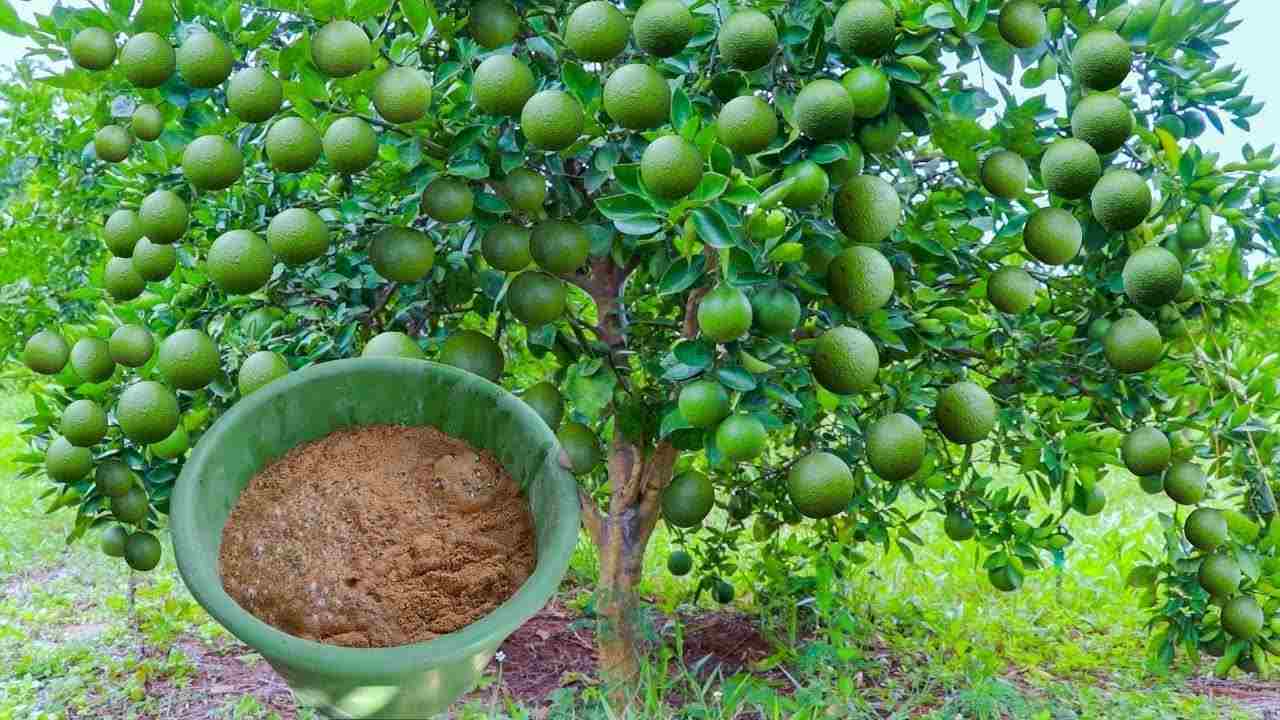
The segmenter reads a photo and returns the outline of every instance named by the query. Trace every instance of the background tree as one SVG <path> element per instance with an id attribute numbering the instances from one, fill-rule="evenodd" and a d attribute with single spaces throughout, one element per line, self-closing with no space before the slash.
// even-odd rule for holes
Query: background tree
<path id="1" fill-rule="evenodd" d="M 141 568 L 155 565 L 149 530 L 160 527 L 184 451 L 227 405 L 286 370 L 362 352 L 424 356 L 465 367 L 521 391 L 555 428 L 580 479 L 586 529 L 599 554 L 600 654 L 611 680 L 636 677 L 642 620 L 636 586 L 648 540 L 663 516 L 686 548 L 669 563 L 725 603 L 742 532 L 770 544 L 754 562 L 780 593 L 814 594 L 865 561 L 864 542 L 911 554 L 916 522 L 937 517 L 955 541 L 970 544 L 998 590 L 1011 590 L 1072 543 L 1061 517 L 1101 510 L 1110 469 L 1123 464 L 1197 513 L 1167 517 L 1167 553 L 1130 577 L 1152 606 L 1153 660 L 1168 665 L 1177 647 L 1223 653 L 1220 669 L 1264 667 L 1280 645 L 1280 523 L 1275 522 L 1275 357 L 1236 340 L 1258 332 L 1275 303 L 1270 257 L 1280 246 L 1272 146 L 1227 164 L 1196 146 L 1202 132 L 1248 121 L 1261 107 L 1213 51 L 1231 27 L 1227 2 L 1012 0 L 689 3 L 390 2 L 110 2 L 104 8 L 59 9 L 30 26 L 0 1 L 0 29 L 35 41 L 36 54 L 76 62 L 35 79 L 28 64 L 8 86 L 5 219 L 8 351 L 44 327 L 85 350 L 41 335 L 27 363 L 51 375 L 35 382 L 29 472 L 50 472 L 52 507 L 76 507 L 76 537 L 103 524 L 104 548 Z M 128 420 L 145 378 L 146 404 L 176 397 L 182 418 L 170 434 Z M 139 337 L 108 343 L 122 325 L 143 327 L 159 340 L 153 353 Z M 165 345 L 198 355 L 196 365 L 167 362 Z M 713 505 L 727 509 L 727 524 L 704 521 Z M 905 512 L 909 495 L 929 509 Z"/>

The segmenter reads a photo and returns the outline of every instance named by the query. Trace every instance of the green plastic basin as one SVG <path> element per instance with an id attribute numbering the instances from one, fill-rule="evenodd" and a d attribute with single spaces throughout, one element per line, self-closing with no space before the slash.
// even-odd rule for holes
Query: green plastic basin
<path id="1" fill-rule="evenodd" d="M 177 565 L 194 598 L 231 633 L 261 654 L 292 688 L 300 703 L 337 718 L 425 718 L 440 712 L 461 695 L 473 689 L 486 665 L 504 639 L 545 605 L 556 590 L 566 570 L 579 533 L 579 507 L 574 479 L 561 467 L 555 436 L 530 406 L 495 384 L 452 367 L 415 359 L 363 358 L 330 362 L 289 374 L 237 403 L 204 434 L 185 465 L 172 495 L 170 519 Z M 224 591 L 217 567 L 223 527 L 239 495 L 259 469 L 297 445 L 323 437 L 335 429 L 372 424 L 430 425 L 490 452 L 525 489 L 536 531 L 537 559 L 535 571 L 514 596 L 482 619 L 456 632 L 423 643 L 379 649 L 348 648 L 323 644 L 286 634 L 248 614 Z"/>

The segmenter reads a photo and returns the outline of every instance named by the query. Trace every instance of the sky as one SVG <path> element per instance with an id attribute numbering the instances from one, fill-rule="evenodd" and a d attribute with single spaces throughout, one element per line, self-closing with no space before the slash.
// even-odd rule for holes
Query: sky
<path id="1" fill-rule="evenodd" d="M 1245 92 L 1265 102 L 1266 106 L 1260 114 L 1251 119 L 1251 130 L 1246 132 L 1228 124 L 1226 135 L 1218 134 L 1211 126 L 1198 142 L 1205 150 L 1219 152 L 1224 159 L 1239 157 L 1241 147 L 1247 142 L 1258 148 L 1280 141 L 1280 74 L 1271 67 L 1276 52 L 1269 44 L 1269 35 L 1280 23 L 1280 3 L 1275 0 L 1240 0 L 1231 17 L 1244 21 L 1228 37 L 1228 46 L 1219 50 L 1225 62 L 1233 62 L 1246 69 L 1248 76 Z M 24 54 L 27 44 L 21 39 L 0 35 L 0 64 L 10 65 Z M 55 0 L 9 0 L 24 20 L 32 21 L 35 13 L 48 13 Z M 71 0 L 63 4 L 72 6 L 85 4 Z"/>

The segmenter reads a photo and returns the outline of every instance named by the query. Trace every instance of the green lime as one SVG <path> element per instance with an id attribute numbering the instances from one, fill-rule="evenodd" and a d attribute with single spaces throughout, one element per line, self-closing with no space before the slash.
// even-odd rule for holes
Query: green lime
<path id="1" fill-rule="evenodd" d="M 126 437 L 138 444 L 159 442 L 169 437 L 179 425 L 179 405 L 175 394 L 165 386 L 153 381 L 140 381 L 126 388 L 121 394 L 116 406 L 116 419 Z"/>
<path id="2" fill-rule="evenodd" d="M 103 553 L 109 557 L 124 558 L 125 546 L 128 534 L 127 530 L 122 525 L 112 525 L 103 530 L 100 540 L 100 546 Z"/>
<path id="3" fill-rule="evenodd" d="M 660 198 L 673 201 L 684 197 L 697 188 L 702 179 L 704 171 L 704 158 L 696 146 L 679 135 L 664 135 L 651 142 L 642 153 L 640 172 L 644 185 L 651 193 Z"/>
<path id="4" fill-rule="evenodd" d="M 330 232 L 324 220 L 312 210 L 304 208 L 291 208 L 278 213 L 269 223 L 266 234 L 270 250 L 276 258 L 288 265 L 300 265 L 323 256 L 327 252 L 330 242 Z"/>
<path id="5" fill-rule="evenodd" d="M 265 137 L 265 151 L 273 169 L 283 172 L 300 172 L 309 169 L 320 156 L 322 149 L 322 138 L 311 124 L 302 118 L 291 116 L 280 119 L 272 124 Z"/>
<path id="6" fill-rule="evenodd" d="M 261 350 L 248 356 L 241 365 L 238 375 L 238 387 L 242 397 L 247 396 L 271 382 L 288 374 L 290 368 L 282 355 L 271 351 Z"/>
<path id="7" fill-rule="evenodd" d="M 667 123 L 670 117 L 671 91 L 666 79 L 656 70 L 649 65 L 634 63 L 621 66 L 609 76 L 603 91 L 603 106 L 610 118 L 621 127 L 633 130 L 651 129 Z"/>
<path id="8" fill-rule="evenodd" d="M 878 176 L 860 175 L 847 181 L 835 196 L 834 215 L 837 226 L 853 243 L 868 244 L 879 243 L 889 237 L 901 222 L 902 212 L 901 202 L 894 187 Z"/>
<path id="9" fill-rule="evenodd" d="M 503 352 L 496 342 L 488 336 L 473 330 L 461 330 L 451 334 L 443 344 L 438 361 L 460 368 L 496 383 L 501 376 L 505 363 Z"/>
<path id="10" fill-rule="evenodd" d="M 1246 595 L 1230 599 L 1223 607 L 1221 614 L 1222 629 L 1232 636 L 1240 640 L 1253 640 L 1259 636 L 1265 623 L 1265 617 L 1262 609 L 1252 596 Z"/>
<path id="11" fill-rule="evenodd" d="M 1015 199 L 1025 192 L 1028 177 L 1028 169 L 1025 161 L 1019 154 L 1005 150 L 1000 150 L 987 156 L 982 165 L 981 172 L 983 185 L 992 195 L 1007 199 Z"/>
<path id="12" fill-rule="evenodd" d="M 133 139 L 128 130 L 119 125 L 108 125 L 101 128 L 95 133 L 94 140 L 95 153 L 98 158 L 106 162 L 120 162 L 127 158 Z"/>
<path id="13" fill-rule="evenodd" d="M 411 283 L 422 279 L 432 270 L 435 260 L 435 248 L 431 240 L 425 233 L 408 227 L 388 226 L 375 234 L 370 243 L 369 257 L 378 274 L 394 282 Z"/>
<path id="14" fill-rule="evenodd" d="M 229 294 L 246 294 L 254 292 L 264 287 L 271 277 L 274 259 L 268 244 L 255 233 L 245 230 L 233 230 L 219 236 L 209 248 L 206 263 L 206 271 L 210 278 L 220 289 Z"/>
<path id="15" fill-rule="evenodd" d="M 571 14 L 565 24 L 563 35 L 565 44 L 578 56 L 585 61 L 602 62 L 610 60 L 625 50 L 630 32 L 630 26 L 625 16 L 613 5 L 603 0 L 591 0 L 578 6 Z"/>
<path id="16" fill-rule="evenodd" d="M 717 132 L 720 142 L 733 151 L 740 154 L 754 154 L 767 148 L 777 137 L 779 126 L 776 114 L 767 101 L 756 95 L 744 95 L 732 99 L 723 106 L 717 119 Z"/>
<path id="17" fill-rule="evenodd" d="M 848 465 L 834 454 L 818 451 L 801 457 L 790 468 L 787 480 L 788 494 L 797 511 L 807 517 L 817 519 L 831 517 L 844 511 L 852 500 L 855 492 L 854 478 Z"/>
<path id="18" fill-rule="evenodd" d="M 120 62 L 126 78 L 135 86 L 145 88 L 154 88 L 160 86 L 172 76 L 176 67 L 176 54 L 173 48 L 165 38 L 153 32 L 144 32 L 130 38 L 125 44 L 120 54 Z"/>
<path id="19" fill-rule="evenodd" d="M 753 310 L 747 295 L 741 290 L 725 284 L 720 284 L 704 296 L 698 305 L 697 312 L 698 325 L 703 335 L 717 342 L 730 342 L 738 339 L 749 331 L 753 320 Z"/>
<path id="20" fill-rule="evenodd" d="M 673 576 L 680 577 L 687 575 L 692 570 L 693 564 L 693 560 L 690 554 L 682 550 L 675 550 L 669 556 L 667 562 L 667 569 Z"/>
<path id="21" fill-rule="evenodd" d="M 942 434 L 952 441 L 961 444 L 970 444 L 978 442 L 986 438 L 994 427 L 996 422 L 996 406 L 989 393 L 980 386 L 968 381 L 962 381 L 949 386 L 939 394 L 935 408 L 935 419 Z"/>
<path id="22" fill-rule="evenodd" d="M 750 460 L 762 454 L 767 440 L 767 433 L 763 424 L 754 416 L 746 414 L 735 414 L 724 419 L 715 430 L 715 445 L 726 459 L 735 462 Z"/>
<path id="23" fill-rule="evenodd" d="M 71 350 L 66 341 L 59 333 L 51 330 L 43 330 L 30 337 L 24 347 L 23 354 L 23 362 L 31 370 L 38 373 L 48 375 L 55 375 L 61 372 L 68 362 Z"/>
<path id="24" fill-rule="evenodd" d="M 856 67 L 846 73 L 841 79 L 841 83 L 853 101 L 855 110 L 854 117 L 860 119 L 869 119 L 881 115 L 888 107 L 891 96 L 891 85 L 888 77 L 880 68 L 868 65 Z"/>
<path id="25" fill-rule="evenodd" d="M 1072 136 L 1088 143 L 1101 155 L 1112 153 L 1124 145 L 1133 132 L 1134 122 L 1132 113 L 1127 105 L 1117 96 L 1105 93 L 1096 93 L 1085 97 L 1079 102 L 1071 114 Z"/>
<path id="26" fill-rule="evenodd" d="M 506 303 L 513 316 L 523 323 L 531 327 L 537 327 L 556 320 L 563 315 L 566 307 L 567 290 L 564 281 L 544 272 L 530 270 L 518 274 L 511 282 L 506 294 Z"/>
<path id="27" fill-rule="evenodd" d="M 1188 541 L 1195 547 L 1203 551 L 1212 551 L 1226 542 L 1228 537 L 1228 527 L 1226 518 L 1221 511 L 1210 508 L 1201 507 L 1192 511 L 1185 520 L 1184 527 L 1184 534 Z"/>
<path id="28" fill-rule="evenodd" d="M 1028 252 L 1037 259 L 1045 264 L 1057 266 L 1069 263 L 1079 252 L 1083 242 L 1083 228 L 1077 219 L 1069 212 L 1061 208 L 1051 207 L 1037 210 L 1031 214 L 1024 228 L 1023 235 L 1024 244 Z"/>
<path id="29" fill-rule="evenodd" d="M 95 487 L 100 494 L 109 497 L 116 497 L 124 495 L 134 485 L 135 475 L 126 463 L 118 459 L 108 459 L 99 463 L 95 471 L 94 478 Z"/>
<path id="30" fill-rule="evenodd" d="M 894 287 L 894 273 L 888 261 L 879 251 L 867 246 L 856 245 L 848 248 L 831 260 L 827 270 L 827 286 L 833 300 L 851 315 L 865 316 L 885 306 L 892 296 Z"/>
<path id="31" fill-rule="evenodd" d="M 1048 35 L 1048 21 L 1035 0 L 1014 0 L 1002 6 L 998 21 L 998 29 L 1002 38 L 1011 45 L 1023 49 L 1033 48 L 1043 42 Z"/>
<path id="32" fill-rule="evenodd" d="M 362 118 L 349 116 L 336 119 L 325 132 L 322 142 L 324 153 L 330 164 L 337 171 L 346 174 L 356 174 L 366 169 L 377 159 L 378 145 L 377 136 L 371 126 Z"/>
<path id="33" fill-rule="evenodd" d="M 371 97 L 378 114 L 387 121 L 398 124 L 415 122 L 425 116 L 430 105 L 432 96 L 432 85 L 426 74 L 417 68 L 397 66 L 388 69 L 381 74 L 375 82 Z"/>
<path id="34" fill-rule="evenodd" d="M 873 341 L 862 331 L 848 326 L 837 326 L 828 330 L 819 337 L 814 347 L 814 353 L 810 361 L 811 371 L 816 382 L 830 392 L 840 395 L 849 395 L 869 388 L 874 381 L 879 369 L 879 354 Z"/>
<path id="35" fill-rule="evenodd" d="M 134 299 L 140 296 L 145 289 L 145 280 L 136 270 L 131 258 L 110 257 L 108 261 L 103 275 L 103 286 L 114 300 L 122 302 Z"/>
<path id="36" fill-rule="evenodd" d="M 531 69 L 522 61 L 508 54 L 498 54 L 489 57 L 476 68 L 472 83 L 473 101 L 480 110 L 489 114 L 508 116 L 517 116 L 537 90 L 537 82 Z"/>
<path id="37" fill-rule="evenodd" d="M 721 58 L 728 66 L 746 71 L 757 70 L 770 62 L 778 48 L 779 38 L 777 29 L 772 19 L 767 15 L 757 10 L 748 8 L 735 11 L 725 19 L 720 28 L 717 43 Z"/>
<path id="38" fill-rule="evenodd" d="M 589 253 L 590 239 L 586 231 L 580 224 L 558 220 L 547 220 L 536 225 L 531 232 L 529 242 L 532 259 L 544 270 L 557 275 L 566 275 L 575 271 L 585 263 Z"/>
<path id="39" fill-rule="evenodd" d="M 103 234 L 106 245 L 112 254 L 118 257 L 131 257 L 136 244 L 143 236 L 143 229 L 141 221 L 137 213 L 127 209 L 118 209 L 109 216 L 103 228 Z"/>
<path id="40" fill-rule="evenodd" d="M 1150 426 L 1142 426 L 1131 431 L 1125 438 L 1121 447 L 1122 459 L 1128 469 L 1136 475 L 1143 476 L 1158 474 L 1165 470 L 1171 459 L 1171 445 L 1167 436 L 1157 428 Z"/>
<path id="41" fill-rule="evenodd" d="M 231 186 L 241 177 L 244 167 L 243 157 L 239 148 L 221 135 L 206 135 L 194 139 L 184 150 L 182 164 L 184 176 L 195 187 L 202 190 L 220 190 Z"/>
<path id="42" fill-rule="evenodd" d="M 467 26 L 470 35 L 480 46 L 491 50 L 511 43 L 518 31 L 520 23 L 520 17 L 511 5 L 503 0 L 479 0 L 471 6 Z"/>
<path id="43" fill-rule="evenodd" d="M 1119 371 L 1129 373 L 1142 372 L 1150 369 L 1158 363 L 1163 352 L 1163 343 L 1159 332 L 1155 325 L 1139 315 L 1128 315 L 1113 322 L 1103 340 L 1104 355 L 1111 366 Z"/>
<path id="44" fill-rule="evenodd" d="M 866 451 L 868 462 L 875 473 L 886 480 L 894 482 L 906 479 L 915 474 L 923 464 L 926 451 L 926 442 L 922 429 L 913 419 L 903 413 L 894 413 L 878 419 L 866 434 Z"/>
<path id="45" fill-rule="evenodd" d="M 841 48 L 849 52 L 869 58 L 875 58 L 885 54 L 893 47 L 896 31 L 894 11 L 879 0 L 849 0 L 839 10 L 835 19 L 835 31 L 837 42 Z"/>
<path id="46" fill-rule="evenodd" d="M 488 264 L 498 270 L 509 272 L 522 270 L 532 262 L 530 251 L 530 231 L 526 228 L 511 224 L 501 223 L 490 228 L 482 238 L 481 247 L 482 254 Z"/>
<path id="47" fill-rule="evenodd" d="M 138 325 L 124 325 L 114 330 L 108 342 L 109 354 L 114 362 L 127 367 L 140 367 L 146 364 L 153 354 L 155 346 L 154 338 L 145 327 Z"/>
<path id="48" fill-rule="evenodd" d="M 632 33 L 637 47 L 645 53 L 662 58 L 674 56 L 683 51 L 694 35 L 696 28 L 693 16 L 681 0 L 646 0 L 637 11 L 632 22 Z"/>
<path id="49" fill-rule="evenodd" d="M 180 422 L 175 429 L 164 439 L 154 443 L 149 446 L 152 453 L 158 458 L 170 460 L 182 457 L 189 447 L 190 442 L 188 432 Z"/>
<path id="50" fill-rule="evenodd" d="M 540 211 L 547 197 L 547 181 L 541 174 L 527 168 L 521 167 L 513 170 L 506 176 L 501 188 L 504 196 L 513 209 L 529 214 Z"/>
<path id="51" fill-rule="evenodd" d="M 88 475 L 93 466 L 93 454 L 88 448 L 74 445 L 65 438 L 56 436 L 51 442 L 46 452 L 45 461 L 46 473 L 51 480 L 67 483 L 79 481 Z"/>
<path id="52" fill-rule="evenodd" d="M 226 90 L 227 104 L 228 109 L 241 120 L 248 123 L 258 123 L 268 120 L 280 110 L 283 100 L 283 87 L 279 79 L 268 69 L 259 67 L 251 67 L 240 71 L 231 77 Z"/>
<path id="53" fill-rule="evenodd" d="M 168 336 L 160 345 L 158 356 L 158 367 L 165 380 L 175 388 L 185 390 L 197 390 L 212 382 L 221 371 L 221 362 L 217 347 L 209 336 L 197 329 L 181 329 Z M 153 442 L 162 438 L 172 431 L 171 426 L 162 434 L 147 441 Z"/>
<path id="54" fill-rule="evenodd" d="M 553 432 L 559 428 L 562 421 L 565 409 L 565 402 L 562 395 L 555 385 L 544 381 L 533 385 L 522 393 L 521 397 L 529 406 L 533 408 Z"/>
<path id="55" fill-rule="evenodd" d="M 390 331 L 377 334 L 367 342 L 361 354 L 362 357 L 396 357 L 423 360 L 427 357 L 420 346 L 410 337 L 403 332 Z"/>
<path id="56" fill-rule="evenodd" d="M 958 510 L 953 509 L 947 513 L 944 522 L 944 532 L 948 538 L 956 542 L 963 542 L 973 538 L 976 533 L 976 528 L 971 518 L 966 514 Z"/>
<path id="57" fill-rule="evenodd" d="M 557 433 L 558 440 L 568 459 L 571 471 L 577 475 L 587 474 L 596 468 L 603 460 L 603 455 L 599 445 L 599 441 L 589 427 L 581 423 L 571 422 L 564 424 Z"/>
<path id="58" fill-rule="evenodd" d="M 73 38 L 69 46 L 69 53 L 74 64 L 87 70 L 96 71 L 103 70 L 111 66 L 115 60 L 117 52 L 114 35 L 105 29 L 97 27 L 89 27 L 78 32 Z"/>
<path id="59" fill-rule="evenodd" d="M 169 245 L 154 243 L 144 236 L 136 244 L 131 260 L 133 270 L 145 281 L 161 281 L 167 278 L 175 268 L 177 263 L 177 252 L 173 244 Z"/>
<path id="60" fill-rule="evenodd" d="M 112 514 L 119 523 L 134 524 L 142 522 L 147 518 L 149 511 L 149 500 L 146 491 L 138 485 L 134 483 L 124 494 L 110 498 L 109 505 Z"/>
<path id="61" fill-rule="evenodd" d="M 311 40 L 311 54 L 314 64 L 325 74 L 331 77 L 348 77 L 364 70 L 370 66 L 374 58 L 374 52 L 368 36 L 360 26 L 347 20 L 333 20 L 318 31 Z"/>
<path id="62" fill-rule="evenodd" d="M 524 105 L 521 112 L 521 128 L 531 147 L 535 149 L 554 151 L 562 150 L 572 145 L 582 133 L 585 121 L 583 106 L 574 97 L 560 90 L 544 90 L 533 95 Z"/>
<path id="63" fill-rule="evenodd" d="M 72 348 L 70 354 L 70 363 L 77 376 L 86 383 L 100 383 L 110 378 L 114 372 L 115 366 L 110 354 L 109 343 L 98 338 L 87 337 L 78 340 Z"/>
<path id="64" fill-rule="evenodd" d="M 793 111 L 796 125 L 803 134 L 818 142 L 829 141 L 848 137 L 851 132 L 855 109 L 854 102 L 842 84 L 829 79 L 819 79 L 808 82 L 801 90 L 795 99 Z"/>
<path id="65" fill-rule="evenodd" d="M 1003 566 L 995 567 L 988 569 L 988 579 L 994 588 L 1003 592 L 1012 592 L 1017 590 L 1022 586 L 1023 580 L 1023 574 L 1009 564 Z"/>
<path id="66" fill-rule="evenodd" d="M 682 528 L 691 528 L 699 526 L 714 507 L 715 496 L 713 483 L 702 473 L 690 471 L 677 474 L 663 491 L 661 499 L 662 515 L 670 525 Z"/>
<path id="67" fill-rule="evenodd" d="M 1055 194 L 1068 199 L 1078 199 L 1088 196 L 1102 175 L 1102 165 L 1098 153 L 1090 144 L 1075 138 L 1064 138 L 1053 142 L 1046 150 L 1041 160 L 1041 176 L 1045 188 Z"/>
<path id="68" fill-rule="evenodd" d="M 820 203 L 826 196 L 830 184 L 826 172 L 815 162 L 806 160 L 788 166 L 783 173 L 783 179 L 794 179 L 794 183 L 788 191 L 782 203 L 788 207 L 797 208 L 809 207 Z"/>
<path id="69" fill-rule="evenodd" d="M 469 218 L 473 212 L 474 198 L 472 190 L 465 181 L 450 177 L 439 177 L 432 181 L 422 194 L 421 203 L 422 212 L 434 220 L 443 223 L 457 223 Z"/>
<path id="70" fill-rule="evenodd" d="M 1003 266 L 988 278 L 987 297 L 994 307 L 1004 313 L 1017 314 L 1024 313 L 1034 305 L 1039 285 L 1032 276 L 1020 267 Z"/>
<path id="71" fill-rule="evenodd" d="M 1179 462 L 1170 467 L 1165 475 L 1163 485 L 1165 493 L 1176 503 L 1183 505 L 1195 505 L 1204 500 L 1208 493 L 1208 479 L 1200 468 L 1190 462 Z"/>
<path id="72" fill-rule="evenodd" d="M 190 86 L 197 88 L 212 88 L 222 83 L 231 73 L 235 59 L 233 53 L 221 39 L 208 31 L 199 31 L 189 35 L 176 52 L 176 64 L 178 72 Z"/>
<path id="73" fill-rule="evenodd" d="M 131 117 L 130 128 L 136 138 L 145 141 L 153 141 L 160 137 L 164 128 L 164 117 L 162 113 L 154 104 L 141 104 L 135 109 Z"/>
<path id="74" fill-rule="evenodd" d="M 1146 246 L 1134 252 L 1125 263 L 1122 275 L 1126 295 L 1136 304 L 1150 307 L 1159 306 L 1174 301 L 1182 290 L 1184 277 L 1182 265 L 1174 254 L 1159 246 Z"/>
<path id="75" fill-rule="evenodd" d="M 140 205 L 139 218 L 144 236 L 154 243 L 161 244 L 169 244 L 181 238 L 188 226 L 188 209 L 186 203 L 176 194 L 167 190 L 157 190 L 146 196 Z"/>
<path id="76" fill-rule="evenodd" d="M 159 563 L 162 552 L 160 541 L 153 535 L 145 532 L 136 532 L 129 535 L 126 541 L 124 549 L 124 556 L 127 563 L 133 570 L 145 572 L 154 569 Z"/>
<path id="77" fill-rule="evenodd" d="M 720 383 L 710 380 L 698 380 L 685 385 L 680 391 L 678 397 L 678 406 L 681 416 L 692 426 L 698 428 L 709 428 L 715 426 L 728 416 L 731 410 L 729 393 Z"/>
<path id="78" fill-rule="evenodd" d="M 106 435 L 108 427 L 107 415 L 97 403 L 88 399 L 79 399 L 69 404 L 62 413 L 59 430 L 63 437 L 76 446 L 89 447 L 101 441 Z"/>
<path id="79" fill-rule="evenodd" d="M 751 297 L 753 324 L 765 334 L 780 337 L 788 337 L 799 324 L 802 316 L 802 307 L 795 294 L 784 288 L 774 286 L 758 290 Z"/>
<path id="80" fill-rule="evenodd" d="M 1072 51 L 1073 73 L 1077 82 L 1086 87 L 1101 91 L 1110 90 L 1120 85 L 1129 74 L 1132 63 L 1132 54 L 1128 41 L 1113 31 L 1101 28 L 1086 31 L 1077 41 Z"/>

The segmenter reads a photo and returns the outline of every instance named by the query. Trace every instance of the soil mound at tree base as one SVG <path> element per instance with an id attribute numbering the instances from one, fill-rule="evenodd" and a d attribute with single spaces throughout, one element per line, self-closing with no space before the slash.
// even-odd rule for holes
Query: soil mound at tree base
<path id="1" fill-rule="evenodd" d="M 536 567 L 533 523 L 518 485 L 493 457 L 433 428 L 383 425 L 341 430 L 292 450 L 256 475 L 240 496 L 223 531 L 219 569 L 225 589 L 245 610 L 286 633 L 319 642 L 352 647 L 388 647 L 425 641 L 458 630 L 489 613 L 516 592 Z"/>

